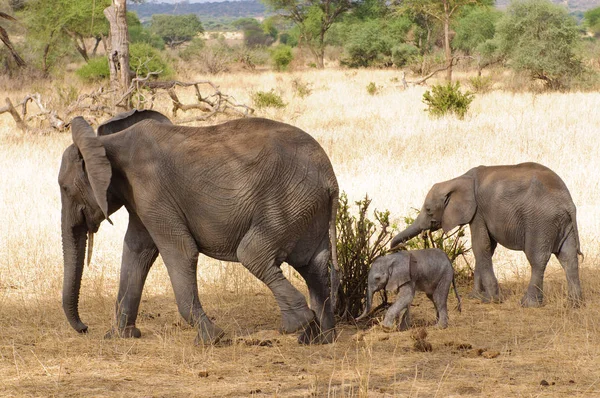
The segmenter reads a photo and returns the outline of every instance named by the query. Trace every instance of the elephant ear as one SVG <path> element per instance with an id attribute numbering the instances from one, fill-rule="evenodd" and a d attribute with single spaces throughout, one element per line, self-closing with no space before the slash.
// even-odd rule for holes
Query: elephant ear
<path id="1" fill-rule="evenodd" d="M 70 122 L 72 134 L 73 142 L 80 152 L 84 160 L 86 172 L 97 203 L 103 212 L 106 219 L 110 222 L 108 214 L 107 191 L 110 183 L 112 172 L 110 163 L 106 155 L 105 148 L 94 132 L 91 126 L 81 117 L 76 117 Z"/>
<path id="2" fill-rule="evenodd" d="M 403 285 L 411 281 L 413 276 L 411 272 L 411 265 L 414 261 L 413 256 L 407 252 L 401 252 L 393 255 L 394 258 L 389 268 L 389 275 L 387 284 L 385 289 L 388 291 L 392 291 L 396 292 Z"/>
<path id="3" fill-rule="evenodd" d="M 459 225 L 463 225 L 469 223 L 473 218 L 477 207 L 475 197 L 475 192 L 474 179 L 469 176 L 461 176 L 454 179 L 439 184 L 440 193 L 443 198 L 445 204 L 442 219 L 442 228 L 446 233 Z"/>
<path id="4" fill-rule="evenodd" d="M 113 134 L 126 129 L 143 120 L 148 119 L 155 120 L 167 124 L 172 124 L 169 118 L 159 112 L 152 110 L 139 110 L 135 109 L 130 111 L 121 113 L 103 123 L 98 127 L 97 132 L 98 136 Z"/>

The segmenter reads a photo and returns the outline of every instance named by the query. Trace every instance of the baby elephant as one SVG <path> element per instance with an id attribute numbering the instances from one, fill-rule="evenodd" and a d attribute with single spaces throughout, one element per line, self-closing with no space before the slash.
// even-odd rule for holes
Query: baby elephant
<path id="1" fill-rule="evenodd" d="M 451 282 L 458 301 L 458 310 L 461 311 L 461 303 L 454 280 L 454 272 L 450 261 L 445 252 L 436 248 L 422 250 L 402 251 L 377 258 L 372 264 L 368 277 L 368 286 L 365 311 L 360 317 L 356 318 L 357 321 L 367 316 L 371 311 L 373 295 L 381 289 L 398 293 L 395 303 L 390 306 L 385 315 L 382 326 L 391 330 L 395 321 L 405 308 L 406 310 L 398 326 L 398 330 L 407 330 L 410 325 L 410 318 L 409 309 L 416 290 L 425 292 L 427 296 L 435 305 L 438 320 L 437 327 L 446 328 L 448 323 L 447 299 Z"/>

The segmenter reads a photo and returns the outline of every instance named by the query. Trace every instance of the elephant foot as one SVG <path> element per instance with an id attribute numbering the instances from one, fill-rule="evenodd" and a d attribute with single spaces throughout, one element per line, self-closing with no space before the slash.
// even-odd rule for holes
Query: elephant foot
<path id="1" fill-rule="evenodd" d="M 448 321 L 446 320 L 444 321 L 438 321 L 436 324 L 436 328 L 439 329 L 446 329 L 448 326 Z"/>
<path id="2" fill-rule="evenodd" d="M 209 321 L 203 321 L 198 326 L 198 334 L 194 341 L 195 345 L 213 345 L 218 343 L 224 337 L 225 333 L 221 328 L 215 325 Z"/>
<path id="3" fill-rule="evenodd" d="M 306 306 L 303 310 L 296 310 L 282 311 L 282 325 L 281 332 L 284 334 L 288 334 L 296 332 L 308 326 L 312 321 L 316 319 L 315 313 Z"/>
<path id="4" fill-rule="evenodd" d="M 531 308 L 542 307 L 543 297 L 542 295 L 535 295 L 525 294 L 521 300 L 520 302 L 522 307 Z"/>
<path id="5" fill-rule="evenodd" d="M 329 344 L 334 342 L 336 337 L 335 329 L 334 328 L 323 331 L 317 319 L 318 318 L 314 318 L 307 326 L 303 331 L 298 337 L 298 342 L 303 345 L 318 344 Z"/>
<path id="6" fill-rule="evenodd" d="M 479 300 L 483 303 L 487 304 L 488 303 L 499 303 L 501 302 L 500 298 L 498 294 L 489 294 L 489 293 L 485 291 L 474 290 L 466 296 L 470 299 L 474 299 Z"/>
<path id="7" fill-rule="evenodd" d="M 579 308 L 583 306 L 584 304 L 583 298 L 581 292 L 577 293 L 579 294 L 569 294 L 568 297 L 568 305 L 572 308 Z"/>
<path id="8" fill-rule="evenodd" d="M 122 329 L 112 328 L 106 333 L 104 337 L 106 339 L 110 339 L 118 337 L 123 338 L 140 338 L 142 334 L 141 333 L 140 329 L 134 326 L 128 326 Z"/>

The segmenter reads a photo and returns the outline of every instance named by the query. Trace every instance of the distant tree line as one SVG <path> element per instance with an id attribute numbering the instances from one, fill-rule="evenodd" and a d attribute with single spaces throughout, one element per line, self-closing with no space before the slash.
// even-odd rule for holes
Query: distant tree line
<path id="1" fill-rule="evenodd" d="M 223 30 L 235 30 L 243 32 L 243 45 L 233 44 L 217 32 L 212 32 L 208 41 L 203 37 L 206 27 L 196 12 L 199 6 L 223 9 L 237 5 L 243 10 L 256 2 L 182 3 L 176 5 L 128 2 L 129 11 L 126 17 L 130 43 L 134 49 L 132 72 L 147 70 L 144 66 L 157 61 L 163 73 L 172 73 L 167 56 L 163 52 L 166 48 L 210 73 L 225 72 L 233 61 L 251 69 L 271 61 L 274 68 L 284 71 L 293 60 L 296 47 L 306 48 L 315 60 L 307 65 L 324 68 L 328 48 L 336 48 L 336 61 L 346 67 L 394 67 L 406 69 L 423 76 L 437 72 L 444 72 L 448 81 L 452 79 L 452 72 L 458 63 L 473 65 L 479 72 L 492 65 L 501 65 L 524 73 L 553 89 L 567 88 L 573 79 L 594 79 L 590 66 L 600 66 L 600 6 L 576 15 L 579 19 L 568 13 L 567 9 L 548 0 L 513 0 L 505 10 L 494 8 L 492 0 L 400 0 L 392 2 L 385 0 L 263 0 L 262 18 L 242 17 L 222 26 Z M 111 0 L 0 0 L 0 61 L 7 72 L 26 67 L 37 69 L 46 75 L 59 71 L 67 59 L 91 64 L 82 75 L 104 78 L 106 62 L 97 59 L 100 52 L 106 52 L 109 29 L 103 10 L 111 4 Z M 148 19 L 144 24 L 134 10 L 145 13 L 149 10 L 165 12 L 143 16 Z"/>

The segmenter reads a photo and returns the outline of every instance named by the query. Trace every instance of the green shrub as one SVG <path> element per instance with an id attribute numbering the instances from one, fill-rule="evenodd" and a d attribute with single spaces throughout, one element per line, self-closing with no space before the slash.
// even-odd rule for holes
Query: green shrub
<path id="1" fill-rule="evenodd" d="M 137 76 L 146 76 L 150 71 L 157 72 L 161 71 L 161 73 L 154 77 L 168 78 L 172 76 L 173 72 L 171 67 L 164 59 L 159 51 L 147 43 L 134 43 L 130 45 L 130 69 L 134 71 Z M 106 57 L 91 58 L 88 63 L 76 70 L 76 74 L 85 81 L 92 82 L 108 79 L 110 76 L 108 61 Z"/>
<path id="2" fill-rule="evenodd" d="M 460 90 L 460 86 L 459 82 L 454 83 L 450 82 L 445 85 L 433 85 L 431 93 L 429 90 L 424 93 L 423 98 L 423 102 L 428 106 L 428 110 L 430 114 L 437 117 L 442 116 L 448 113 L 455 113 L 459 119 L 463 119 L 474 97 L 473 94 L 468 91 L 463 94 Z"/>
<path id="3" fill-rule="evenodd" d="M 493 85 L 493 80 L 491 76 L 477 76 L 468 78 L 469 84 L 475 93 L 485 93 L 490 91 Z"/>
<path id="4" fill-rule="evenodd" d="M 274 63 L 276 69 L 280 71 L 285 71 L 293 59 L 292 48 L 286 45 L 278 45 L 273 51 L 271 57 Z"/>
<path id="5" fill-rule="evenodd" d="M 340 196 L 336 222 L 337 232 L 337 245 L 338 263 L 340 270 L 340 287 L 337 304 L 335 311 L 337 315 L 347 319 L 359 316 L 364 309 L 363 301 L 366 295 L 368 272 L 374 259 L 386 253 L 386 247 L 394 235 L 394 227 L 389 224 L 389 211 L 374 211 L 375 222 L 369 219 L 367 213 L 371 200 L 366 195 L 363 200 L 355 202 L 358 207 L 358 216 L 351 215 L 347 195 L 343 192 Z"/>
<path id="6" fill-rule="evenodd" d="M 131 44 L 129 49 L 130 51 L 130 69 L 134 71 L 137 76 L 145 76 L 150 72 L 161 72 L 154 77 L 160 77 L 164 79 L 171 77 L 173 75 L 173 71 L 169 63 L 165 60 L 160 52 L 149 44 L 140 42 Z"/>
<path id="7" fill-rule="evenodd" d="M 374 82 L 370 82 L 366 87 L 367 91 L 368 94 L 373 96 L 374 95 L 378 94 L 381 87 L 377 86 Z"/>
<path id="8" fill-rule="evenodd" d="M 280 95 L 278 95 L 272 88 L 269 92 L 262 91 L 258 91 L 252 94 L 252 100 L 255 107 L 259 109 L 270 107 L 275 108 L 283 108 L 287 105 L 283 101 Z"/>
<path id="9" fill-rule="evenodd" d="M 179 51 L 179 55 L 181 59 L 187 62 L 191 61 L 196 60 L 200 57 L 203 50 L 206 47 L 204 39 L 198 37 L 193 39 L 186 47 Z"/>
<path id="10" fill-rule="evenodd" d="M 426 231 L 407 241 L 404 245 L 405 249 L 419 250 L 429 248 L 438 248 L 444 251 L 448 256 L 454 267 L 455 273 L 455 277 L 459 283 L 465 283 L 472 280 L 474 273 L 464 255 L 472 250 L 467 245 L 464 238 L 466 225 L 464 225 L 447 234 L 440 230 L 434 232 Z M 406 225 L 410 225 L 415 221 L 416 215 L 414 216 L 407 216 L 403 219 Z M 464 261 L 464 267 L 458 268 L 454 262 L 461 256 Z"/>
<path id="11" fill-rule="evenodd" d="M 96 58 L 91 58 L 88 63 L 76 70 L 75 74 L 85 81 L 90 82 L 95 82 L 106 79 L 110 78 L 110 72 L 107 57 L 98 57 Z"/>
<path id="12" fill-rule="evenodd" d="M 312 92 L 312 88 L 311 88 L 309 83 L 304 83 L 300 78 L 296 78 L 292 80 L 292 85 L 296 93 L 300 98 L 304 98 L 311 94 Z"/>
<path id="13" fill-rule="evenodd" d="M 418 48 L 410 44 L 403 43 L 399 45 L 392 48 L 392 61 L 396 67 L 402 67 L 414 61 L 418 57 L 419 53 Z"/>

